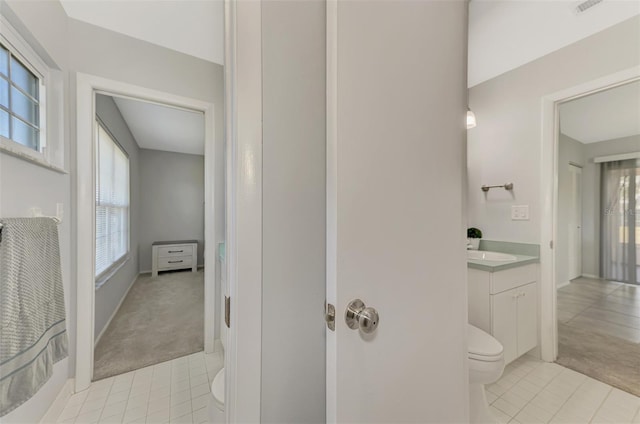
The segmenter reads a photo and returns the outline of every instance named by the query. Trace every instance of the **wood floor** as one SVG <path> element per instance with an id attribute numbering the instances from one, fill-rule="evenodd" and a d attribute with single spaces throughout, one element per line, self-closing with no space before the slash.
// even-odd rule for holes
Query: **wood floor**
<path id="1" fill-rule="evenodd" d="M 627 340 L 634 343 L 640 343 L 640 287 L 616 282 L 581 277 L 572 281 L 569 285 L 559 289 L 557 294 L 558 304 L 558 321 L 572 327 L 583 327 Z"/>
<path id="2" fill-rule="evenodd" d="M 559 289 L 557 293 L 557 309 L 559 340 L 558 363 L 640 396 L 640 286 L 626 284 L 598 279 L 580 278 L 572 281 L 569 285 Z"/>

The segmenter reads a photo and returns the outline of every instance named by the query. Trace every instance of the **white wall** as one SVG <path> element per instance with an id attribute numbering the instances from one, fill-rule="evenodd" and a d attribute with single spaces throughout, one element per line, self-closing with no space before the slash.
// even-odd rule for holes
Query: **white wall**
<path id="1" fill-rule="evenodd" d="M 624 22 L 474 87 L 469 90 L 469 105 L 476 114 L 478 126 L 468 132 L 468 224 L 482 228 L 486 239 L 531 243 L 541 243 L 540 226 L 542 193 L 540 184 L 541 176 L 541 100 L 543 96 L 599 78 L 640 64 L 640 18 L 636 17 Z M 529 204 L 531 220 L 527 221 L 512 221 L 509 216 L 512 204 Z M 514 182 L 514 191 L 510 192 L 492 190 L 485 195 L 480 189 L 481 184 L 501 184 L 507 182 Z"/>
<path id="2" fill-rule="evenodd" d="M 558 170 L 558 206 L 557 239 L 555 252 L 556 264 L 556 281 L 558 285 L 568 282 L 570 273 L 568 257 L 570 248 L 569 233 L 568 227 L 570 220 L 572 204 L 572 186 L 571 175 L 569 171 L 570 163 L 579 165 L 584 167 L 584 145 L 578 141 L 571 138 L 561 133 L 559 139 Z"/>
<path id="3" fill-rule="evenodd" d="M 136 279 L 139 272 L 139 262 L 140 206 L 140 180 L 139 163 L 140 149 L 123 118 L 112 97 L 103 95 L 96 95 L 96 113 L 111 134 L 126 152 L 129 158 L 130 173 L 130 239 L 129 260 L 98 289 L 95 294 L 95 310 L 94 337 L 97 339 L 118 307 L 123 297 Z"/>
<path id="4" fill-rule="evenodd" d="M 139 252 L 140 256 L 140 272 L 151 272 L 151 246 L 154 241 L 179 240 L 194 239 L 198 241 L 198 265 L 204 265 L 204 156 L 145 149 L 141 149 L 139 165 L 140 181 L 140 219 L 138 223 L 140 236 Z M 216 249 L 215 245 L 210 247 Z"/>
<path id="5" fill-rule="evenodd" d="M 40 207 L 45 215 L 56 215 L 56 203 L 63 203 L 65 211 L 65 217 L 59 229 L 61 260 L 67 317 L 67 327 L 70 346 L 69 358 L 56 364 L 52 377 L 33 398 L 2 418 L 2 423 L 31 423 L 39 421 L 63 386 L 75 361 L 73 347 L 75 339 L 75 327 L 73 323 L 75 315 L 75 291 L 73 275 L 73 264 L 71 252 L 71 237 L 73 214 L 70 195 L 70 175 L 48 170 L 0 152 L 0 217 L 27 216 L 29 207 Z M 66 15 L 60 5 L 54 2 L 39 2 L 39 13 L 20 2 L 8 2 L 0 1 L 0 11 L 50 66 L 63 72 L 65 84 L 65 98 L 67 85 L 68 56 L 66 51 L 67 33 Z M 69 148 L 68 127 L 65 119 L 63 134 L 63 143 L 65 147 L 65 164 L 69 165 Z"/>
<path id="6" fill-rule="evenodd" d="M 262 2 L 263 136 L 263 261 L 262 296 L 262 381 L 261 423 L 325 423 L 325 326 L 323 320 L 304 318 L 325 300 L 325 30 L 325 2 L 321 0 L 300 2 L 294 1 Z"/>
<path id="7" fill-rule="evenodd" d="M 76 182 L 73 174 L 75 158 L 75 72 L 82 72 L 214 103 L 216 107 L 215 135 L 216 139 L 216 191 L 215 207 L 217 211 L 216 240 L 224 240 L 224 208 L 223 71 L 222 66 L 68 18 L 57 0 L 1 0 L 2 12 L 35 49 L 51 65 L 60 69 L 64 75 L 64 125 L 65 161 L 72 174 L 59 174 L 0 153 L 0 216 L 25 215 L 29 207 L 40 206 L 45 214 L 55 215 L 55 203 L 63 203 L 65 208 L 65 221 L 60 227 L 63 280 L 66 292 L 70 352 L 69 359 L 56 366 L 54 375 L 37 396 L 3 418 L 3 422 L 38 422 L 68 377 L 73 377 L 75 370 L 76 265 L 75 260 L 74 189 Z"/>

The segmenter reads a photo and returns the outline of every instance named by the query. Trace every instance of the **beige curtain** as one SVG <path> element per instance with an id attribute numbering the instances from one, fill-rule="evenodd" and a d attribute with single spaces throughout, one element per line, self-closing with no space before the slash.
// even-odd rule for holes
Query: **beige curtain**
<path id="1" fill-rule="evenodd" d="M 640 244 L 640 160 L 632 160 L 606 162 L 602 163 L 601 176 L 601 204 L 602 208 L 601 227 L 601 263 L 602 277 L 611 280 L 635 284 L 640 284 L 638 267 L 639 263 Z"/>

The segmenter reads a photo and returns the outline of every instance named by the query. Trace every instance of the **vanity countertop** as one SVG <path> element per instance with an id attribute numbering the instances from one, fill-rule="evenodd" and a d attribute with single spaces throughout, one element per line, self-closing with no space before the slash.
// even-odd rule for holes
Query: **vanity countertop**
<path id="1" fill-rule="evenodd" d="M 505 261 L 494 261 L 475 259 L 467 259 L 468 267 L 489 272 L 494 272 L 540 262 L 539 245 L 535 244 L 530 244 L 509 242 L 485 240 L 483 239 L 480 244 L 480 251 L 492 251 L 506 253 L 515 256 L 517 260 Z"/>
<path id="2" fill-rule="evenodd" d="M 514 254 L 516 256 L 516 260 L 503 262 L 484 260 L 468 259 L 467 261 L 468 267 L 489 272 L 494 272 L 503 270 L 522 266 L 533 263 L 539 263 L 539 257 L 533 256 Z"/>

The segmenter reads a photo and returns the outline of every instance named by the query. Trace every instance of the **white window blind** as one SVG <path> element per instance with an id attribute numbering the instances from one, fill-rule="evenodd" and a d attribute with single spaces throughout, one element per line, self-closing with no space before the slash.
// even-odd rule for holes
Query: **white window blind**
<path id="1" fill-rule="evenodd" d="M 129 159 L 121 148 L 112 138 L 102 125 L 98 121 L 97 128 L 96 173 L 96 262 L 96 286 L 100 285 L 99 277 L 107 274 L 125 258 L 129 249 Z"/>

